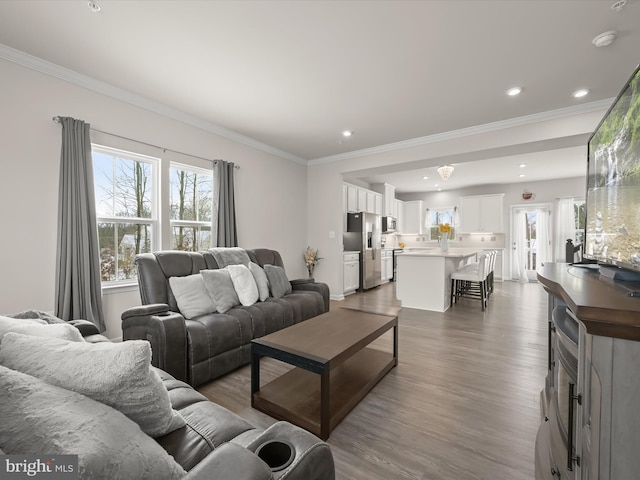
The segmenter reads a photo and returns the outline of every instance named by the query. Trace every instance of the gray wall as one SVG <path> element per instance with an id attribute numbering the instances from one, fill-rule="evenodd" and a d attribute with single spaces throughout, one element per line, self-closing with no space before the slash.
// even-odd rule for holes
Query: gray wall
<path id="1" fill-rule="evenodd" d="M 3 172 L 0 181 L 0 196 L 2 232 L 0 236 L 0 313 L 11 313 L 28 309 L 53 310 L 57 220 L 58 181 L 61 128 L 51 120 L 55 115 L 70 116 L 87 121 L 96 129 L 202 157 L 232 161 L 240 165 L 236 179 L 238 231 L 240 245 L 247 248 L 266 247 L 280 250 L 290 278 L 305 276 L 306 272 L 302 258 L 307 244 L 307 167 L 232 141 L 163 116 L 4 60 L 0 60 L 0 77 L 2 81 L 0 124 L 1 131 L 0 156 Z M 127 291 L 115 290 L 105 291 L 104 305 L 109 337 L 121 336 L 120 315 L 124 309 L 140 302 L 137 288 Z M 95 134 L 92 141 L 128 148 L 127 142 Z M 185 156 L 178 161 L 203 165 Z"/>

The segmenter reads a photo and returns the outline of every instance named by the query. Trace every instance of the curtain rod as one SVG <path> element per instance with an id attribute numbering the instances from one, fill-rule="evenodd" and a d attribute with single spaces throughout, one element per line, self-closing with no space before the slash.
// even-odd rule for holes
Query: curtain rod
<path id="1" fill-rule="evenodd" d="M 127 137 L 107 132 L 89 127 L 92 131 L 108 135 L 122 139 L 135 142 L 143 145 L 163 150 L 165 152 L 170 152 L 192 157 L 207 161 L 214 163 L 219 160 L 213 160 L 206 158 L 183 152 L 171 149 L 166 148 L 156 145 L 144 142 Z M 60 116 L 55 116 L 51 119 L 56 123 L 60 123 Z M 234 165 L 234 169 L 240 169 L 240 165 Z"/>

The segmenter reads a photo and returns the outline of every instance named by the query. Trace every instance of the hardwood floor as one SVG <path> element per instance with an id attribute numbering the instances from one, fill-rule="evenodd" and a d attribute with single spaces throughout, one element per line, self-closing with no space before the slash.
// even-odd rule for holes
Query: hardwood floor
<path id="1" fill-rule="evenodd" d="M 478 299 L 465 299 L 443 314 L 402 308 L 399 314 L 399 362 L 332 432 L 328 441 L 334 454 L 337 480 L 442 479 L 530 480 L 534 478 L 534 442 L 539 423 L 539 393 L 545 383 L 547 345 L 546 294 L 538 283 L 496 282 L 487 310 L 482 313 Z M 276 420 L 250 408 L 250 367 L 246 366 L 199 389 L 203 394 L 260 427 L 267 427 Z M 395 283 L 388 283 L 370 291 L 349 296 L 343 302 L 332 302 L 332 309 L 347 306 L 367 309 L 396 309 Z M 286 369 L 281 363 L 264 361 L 262 378 L 264 382 Z M 389 348 L 389 341 L 383 339 L 378 348 Z"/>

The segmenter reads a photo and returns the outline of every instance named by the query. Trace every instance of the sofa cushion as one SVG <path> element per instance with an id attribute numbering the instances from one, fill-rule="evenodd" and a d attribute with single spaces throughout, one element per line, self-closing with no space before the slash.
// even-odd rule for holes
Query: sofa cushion
<path id="1" fill-rule="evenodd" d="M 215 247 L 208 250 L 213 256 L 216 262 L 221 269 L 229 265 L 234 265 L 241 264 L 246 265 L 249 263 L 250 259 L 246 251 L 239 247 Z"/>
<path id="2" fill-rule="evenodd" d="M 17 319 L 8 317 L 0 316 L 0 344 L 6 333 L 13 332 L 40 337 L 58 338 L 76 342 L 83 342 L 84 340 L 79 330 L 73 326 L 65 323 L 59 324 L 48 324 L 39 320 L 23 319 Z"/>
<path id="3" fill-rule="evenodd" d="M 181 314 L 186 318 L 190 319 L 203 314 L 216 312 L 216 307 L 205 285 L 201 273 L 180 277 L 173 277 L 169 278 L 170 286 Z"/>
<path id="4" fill-rule="evenodd" d="M 233 285 L 240 302 L 244 306 L 250 306 L 257 302 L 259 298 L 258 288 L 254 277 L 248 267 L 244 265 L 230 265 L 226 267 L 229 272 Z"/>
<path id="5" fill-rule="evenodd" d="M 229 271 L 225 269 L 217 269 L 215 270 L 202 270 L 201 272 L 205 286 L 214 302 L 219 313 L 225 313 L 233 307 L 240 304 L 239 299 L 234 287 Z"/>
<path id="6" fill-rule="evenodd" d="M 259 295 L 259 301 L 265 301 L 269 296 L 269 285 L 267 277 L 262 267 L 253 262 L 249 262 L 248 267 L 254 278 L 258 289 Z"/>
<path id="7" fill-rule="evenodd" d="M 166 388 L 155 371 L 151 370 L 151 349 L 148 342 L 140 340 L 118 343 L 102 342 L 98 343 L 72 342 L 57 339 L 39 338 L 12 333 L 7 333 L 0 347 L 0 364 L 44 380 L 48 383 L 72 390 L 119 410 L 141 426 L 143 432 L 155 437 L 185 426 L 184 420 L 171 406 Z"/>
<path id="8" fill-rule="evenodd" d="M 273 265 L 265 265 L 264 269 L 269 282 L 271 294 L 274 298 L 280 298 L 292 292 L 292 288 L 285 271 L 284 268 Z"/>
<path id="9" fill-rule="evenodd" d="M 0 390 L 2 394 L 0 405 L 0 443 L 7 454 L 41 455 L 45 453 L 58 455 L 67 454 L 78 455 L 79 478 L 114 479 L 181 479 L 187 474 L 156 442 L 141 431 L 138 425 L 116 410 L 80 394 L 47 383 L 31 376 L 0 366 Z"/>

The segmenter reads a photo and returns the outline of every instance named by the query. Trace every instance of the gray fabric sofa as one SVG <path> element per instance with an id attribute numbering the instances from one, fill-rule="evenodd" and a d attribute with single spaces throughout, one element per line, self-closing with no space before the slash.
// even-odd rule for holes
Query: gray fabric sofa
<path id="1" fill-rule="evenodd" d="M 163 462 L 175 462 L 185 471 L 178 478 L 192 479 L 277 480 L 335 480 L 335 468 L 330 447 L 312 434 L 287 422 L 277 422 L 266 429 L 257 429 L 245 420 L 219 405 L 210 401 L 187 384 L 174 378 L 162 370 L 149 367 L 157 373 L 167 389 L 172 408 L 183 417 L 185 425 L 162 436 L 151 439 L 139 428 L 135 437 L 122 438 L 118 421 L 129 420 L 103 421 L 98 432 L 94 427 L 87 434 L 82 451 L 65 451 L 65 432 L 56 433 L 56 451 L 46 451 L 50 454 L 81 454 L 85 474 L 79 478 L 98 478 L 150 480 L 161 480 L 165 478 L 176 478 L 175 471 L 165 477 L 155 475 L 151 477 L 111 468 L 118 471 L 116 477 L 100 473 L 103 465 L 117 460 L 110 458 L 104 460 L 99 446 L 94 447 L 86 444 L 93 435 L 105 442 L 115 442 L 128 461 L 126 445 L 119 443 L 133 441 L 138 447 L 156 442 L 163 448 L 145 455 L 145 461 L 155 463 L 156 455 L 168 453 L 173 459 L 166 458 Z M 49 424 L 56 421 L 31 422 L 28 427 L 22 418 L 30 413 L 10 410 L 10 406 L 0 405 L 0 419 L 8 416 L 24 423 L 33 444 L 31 448 L 36 452 L 15 451 L 15 446 L 0 441 L 0 452 L 18 454 L 41 454 L 46 448 L 38 450 L 39 438 L 47 438 L 51 433 L 38 433 L 32 425 Z M 73 323 L 87 342 L 109 342 L 91 322 L 79 320 Z M 15 428 L 0 422 L 0 439 L 12 438 L 16 433 Z M 284 457 L 279 453 L 268 452 L 272 445 L 283 446 L 290 449 Z M 76 411 L 64 411 L 68 415 L 74 415 L 81 430 L 82 422 Z M 290 464 L 279 471 L 278 465 L 288 459 Z M 79 414 L 91 415 L 93 412 L 83 411 Z"/>
<path id="2" fill-rule="evenodd" d="M 142 306 L 128 309 L 121 315 L 124 340 L 143 339 L 151 343 L 153 355 L 152 363 L 177 379 L 196 386 L 214 379 L 250 362 L 250 341 L 329 311 L 329 290 L 326 284 L 307 279 L 290 280 L 291 292 L 279 298 L 269 297 L 250 306 L 237 306 L 224 313 L 208 313 L 187 320 L 180 312 L 169 282 L 170 277 L 184 277 L 208 270 L 221 268 L 212 252 L 161 251 L 153 253 L 137 255 L 136 262 Z M 262 267 L 269 265 L 283 267 L 282 259 L 278 251 L 267 249 L 244 250 L 250 261 Z"/>

